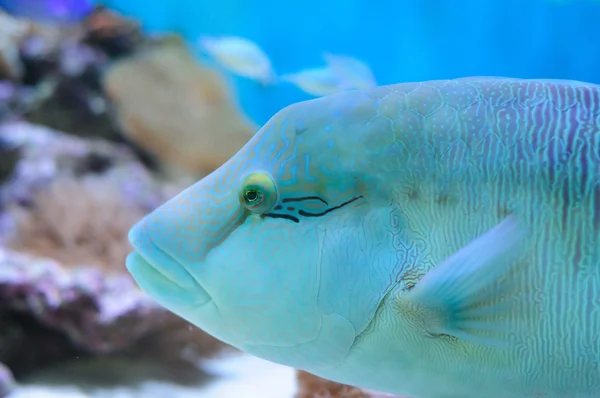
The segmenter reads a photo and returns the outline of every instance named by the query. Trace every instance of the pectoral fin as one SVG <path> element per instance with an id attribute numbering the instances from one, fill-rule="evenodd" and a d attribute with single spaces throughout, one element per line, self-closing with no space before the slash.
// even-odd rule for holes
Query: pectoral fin
<path id="1" fill-rule="evenodd" d="M 493 228 L 475 239 L 428 272 L 405 296 L 422 314 L 426 330 L 433 335 L 445 334 L 473 342 L 499 344 L 497 332 L 501 332 L 506 325 L 505 320 L 511 309 L 506 307 L 508 296 L 515 292 L 510 290 L 515 281 L 510 281 L 510 274 L 519 263 L 517 259 L 523 251 L 527 231 L 515 216 L 511 215 Z"/>

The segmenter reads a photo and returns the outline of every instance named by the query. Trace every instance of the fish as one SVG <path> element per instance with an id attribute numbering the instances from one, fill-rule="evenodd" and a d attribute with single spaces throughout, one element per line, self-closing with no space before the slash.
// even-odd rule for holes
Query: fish
<path id="1" fill-rule="evenodd" d="M 300 71 L 283 75 L 279 77 L 279 81 L 290 83 L 311 96 L 319 97 L 338 93 L 346 89 L 343 79 L 331 68 L 326 66 L 324 67 L 308 68 Z"/>
<path id="2" fill-rule="evenodd" d="M 159 304 L 213 336 L 251 355 L 306 371 L 334 382 L 410 397 L 460 398 L 593 398 L 600 394 L 600 86 L 585 82 L 485 76 L 395 84 L 345 92 L 292 104 L 277 112 L 236 154 L 212 173 L 193 184 L 140 220 L 128 233 L 132 248 L 125 265 L 139 287 Z"/>
<path id="3" fill-rule="evenodd" d="M 345 89 L 365 89 L 377 86 L 377 82 L 373 72 L 369 66 L 364 62 L 354 57 L 346 55 L 336 54 L 326 52 L 322 55 L 328 66 L 342 80 L 342 84 Z"/>
<path id="4" fill-rule="evenodd" d="M 356 89 L 365 89 L 373 87 L 377 85 L 373 72 L 367 64 L 356 58 L 346 55 L 342 55 L 325 52 L 323 55 L 326 65 L 321 67 L 309 68 L 293 73 L 285 74 L 279 77 L 280 82 L 287 82 L 293 84 L 306 93 L 316 97 L 324 96 L 338 93 L 344 91 Z"/>
<path id="5" fill-rule="evenodd" d="M 275 71 L 269 58 L 263 50 L 254 42 L 245 38 L 236 36 L 224 36 L 220 37 L 202 36 L 197 40 L 202 50 L 203 50 L 213 58 L 223 67 L 227 70 L 237 75 L 252 79 L 264 85 L 269 85 L 274 83 L 277 79 Z"/>

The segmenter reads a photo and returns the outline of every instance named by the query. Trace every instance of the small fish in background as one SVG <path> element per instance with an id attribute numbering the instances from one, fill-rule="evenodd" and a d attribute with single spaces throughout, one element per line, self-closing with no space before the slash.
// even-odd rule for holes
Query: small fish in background
<path id="1" fill-rule="evenodd" d="M 324 53 L 323 57 L 327 65 L 323 67 L 306 69 L 296 73 L 288 74 L 281 76 L 280 80 L 294 84 L 303 91 L 307 93 L 318 97 L 332 94 L 343 91 L 355 89 L 364 89 L 376 86 L 377 82 L 371 69 L 366 63 L 348 55 L 341 55 L 329 53 Z"/>
<path id="2" fill-rule="evenodd" d="M 324 53 L 323 57 L 327 64 L 334 74 L 338 76 L 344 89 L 364 89 L 376 86 L 377 84 L 375 77 L 370 67 L 364 62 L 356 58 L 346 55 L 328 53 Z"/>
<path id="3" fill-rule="evenodd" d="M 0 0 L 0 8 L 13 15 L 30 19 L 41 22 L 73 23 L 82 20 L 94 10 L 94 2 L 91 0 Z"/>
<path id="4" fill-rule="evenodd" d="M 345 86 L 338 75 L 337 75 L 331 67 L 324 67 L 320 68 L 313 68 L 307 69 L 294 73 L 282 75 L 280 78 L 281 81 L 291 83 L 303 91 L 311 95 L 318 97 L 332 94 L 343 91 Z"/>
<path id="5" fill-rule="evenodd" d="M 258 45 L 252 41 L 241 37 L 233 36 L 216 37 L 202 36 L 198 40 L 201 49 L 213 58 L 224 68 L 231 72 L 257 81 L 265 85 L 274 84 L 276 77 L 270 59 Z"/>

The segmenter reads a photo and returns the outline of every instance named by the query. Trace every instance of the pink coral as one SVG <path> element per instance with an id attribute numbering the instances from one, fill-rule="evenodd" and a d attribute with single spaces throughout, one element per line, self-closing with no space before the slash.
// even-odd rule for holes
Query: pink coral
<path id="1" fill-rule="evenodd" d="M 16 231 L 9 243 L 11 247 L 58 259 L 64 265 L 74 265 L 87 264 L 101 267 L 106 270 L 123 271 L 124 259 L 130 248 L 127 238 L 127 230 L 144 215 L 144 211 L 127 200 L 115 182 L 101 176 L 87 176 L 80 179 L 65 177 L 58 178 L 35 194 L 30 208 L 12 207 L 15 220 Z"/>

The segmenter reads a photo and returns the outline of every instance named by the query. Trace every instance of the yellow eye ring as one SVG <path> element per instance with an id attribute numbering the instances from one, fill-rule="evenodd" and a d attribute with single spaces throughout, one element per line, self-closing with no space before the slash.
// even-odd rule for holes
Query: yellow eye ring
<path id="1" fill-rule="evenodd" d="M 278 192 L 275 183 L 269 174 L 264 172 L 256 172 L 250 174 L 244 178 L 242 185 L 242 189 L 240 193 L 240 199 L 242 204 L 249 210 L 257 214 L 262 214 L 271 210 L 276 204 L 278 200 Z"/>

